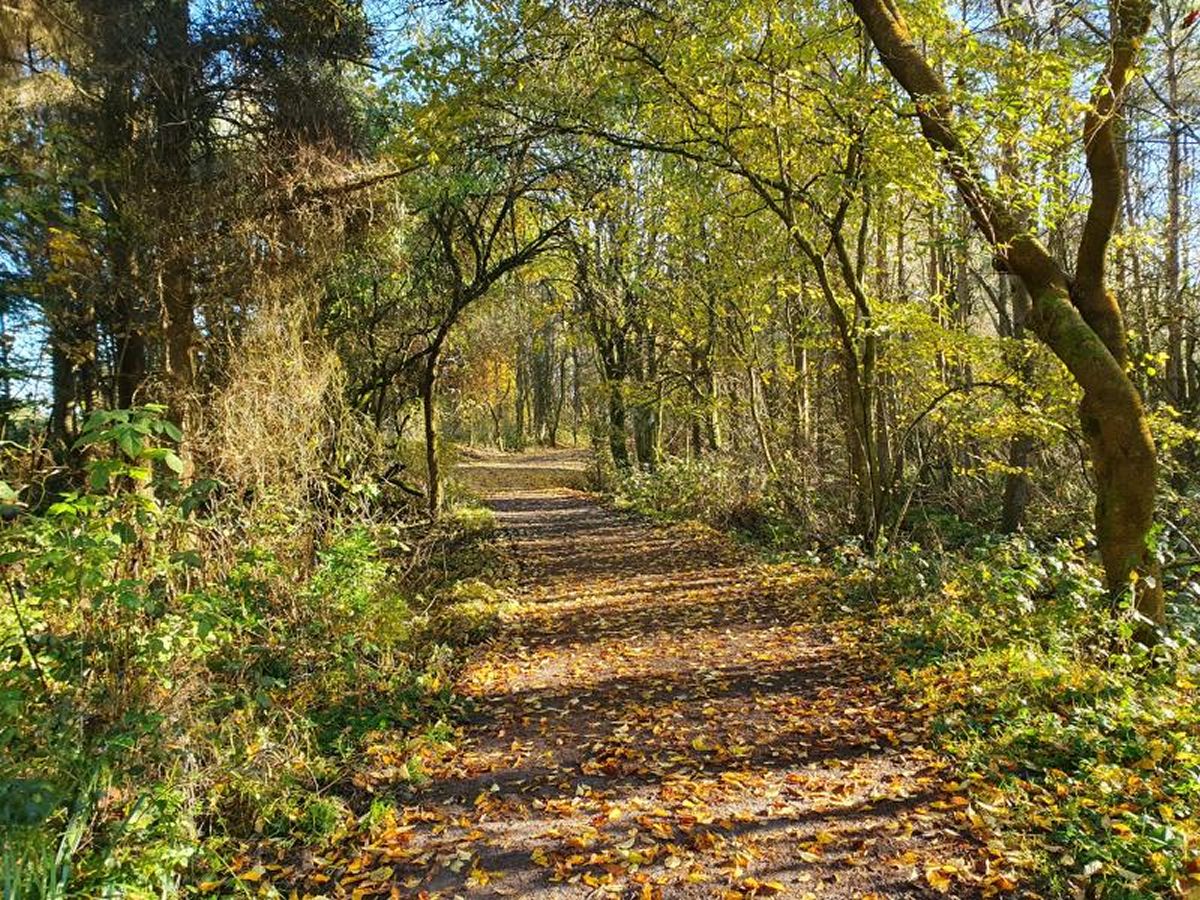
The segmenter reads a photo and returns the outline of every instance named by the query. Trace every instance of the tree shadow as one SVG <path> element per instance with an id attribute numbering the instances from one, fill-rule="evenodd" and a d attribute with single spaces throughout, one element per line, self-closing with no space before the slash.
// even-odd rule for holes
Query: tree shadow
<path id="1" fill-rule="evenodd" d="M 423 787 L 397 786 L 395 796 L 422 824 L 396 869 L 402 895 L 597 897 L 608 881 L 620 896 L 637 896 L 646 877 L 665 884 L 663 897 L 709 897 L 749 876 L 777 879 L 796 897 L 815 887 L 822 896 L 932 897 L 940 896 L 890 862 L 906 849 L 939 847 L 952 830 L 948 819 L 914 838 L 890 827 L 911 818 L 921 819 L 940 794 L 935 778 L 922 776 L 927 762 L 896 735 L 905 715 L 880 687 L 880 673 L 833 641 L 803 605 L 767 586 L 734 548 L 690 534 L 651 527 L 634 517 L 602 509 L 583 496 L 539 493 L 495 498 L 498 520 L 525 562 L 522 610 L 480 665 L 490 674 L 475 686 L 463 745 Z M 952 896 L 977 896 L 965 886 Z"/>

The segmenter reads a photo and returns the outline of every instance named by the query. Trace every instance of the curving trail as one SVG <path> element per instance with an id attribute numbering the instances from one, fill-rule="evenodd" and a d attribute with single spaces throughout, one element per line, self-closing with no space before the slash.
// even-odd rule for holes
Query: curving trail
<path id="1" fill-rule="evenodd" d="M 522 569 L 521 609 L 465 672 L 461 688 L 477 701 L 476 713 L 454 755 L 431 764 L 430 781 L 407 800 L 401 824 L 366 847 L 361 871 L 389 871 L 379 893 L 403 897 L 756 897 L 885 898 L 978 896 L 986 853 L 970 831 L 963 795 L 943 782 L 938 765 L 871 665 L 822 626 L 804 587 L 816 588 L 820 573 L 751 564 L 721 538 L 698 529 L 656 527 L 607 509 L 573 489 L 546 486 L 583 466 L 577 455 L 547 453 L 522 461 L 470 461 L 471 476 L 485 486 Z M 344 890 L 370 885 L 369 875 Z"/>

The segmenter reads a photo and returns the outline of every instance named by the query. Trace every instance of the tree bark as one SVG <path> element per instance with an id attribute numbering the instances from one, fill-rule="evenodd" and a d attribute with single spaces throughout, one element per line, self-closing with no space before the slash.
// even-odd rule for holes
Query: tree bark
<path id="1" fill-rule="evenodd" d="M 1181 292 L 1182 182 L 1182 129 L 1180 106 L 1178 46 L 1171 27 L 1174 23 L 1167 19 L 1165 56 L 1169 122 L 1168 131 L 1166 244 L 1165 263 L 1167 283 L 1166 312 L 1168 334 L 1166 375 L 1165 384 L 1167 400 L 1177 409 L 1183 409 L 1188 403 L 1183 337 L 1184 313 L 1184 299 Z"/>
<path id="2" fill-rule="evenodd" d="M 515 402 L 514 407 L 516 436 L 515 437 L 515 449 L 520 450 L 524 449 L 526 442 L 526 413 L 528 394 L 528 373 L 524 340 L 519 340 L 517 350 L 515 364 Z"/>
<path id="3" fill-rule="evenodd" d="M 438 440 L 435 401 L 436 367 L 437 363 L 436 355 L 432 354 L 425 368 L 421 382 L 421 395 L 423 411 L 424 437 L 427 475 L 427 507 L 431 519 L 436 519 L 441 511 L 442 496 L 438 455 Z"/>
<path id="4" fill-rule="evenodd" d="M 557 442 L 562 412 L 566 397 L 567 391 L 566 364 L 567 356 L 564 352 L 558 358 L 558 373 L 555 398 L 549 425 L 548 437 L 550 447 L 554 448 L 558 446 Z"/>
<path id="5" fill-rule="evenodd" d="M 1008 460 L 1009 472 L 1006 476 L 1002 504 L 1000 527 L 1001 533 L 1014 534 L 1024 527 L 1027 509 L 1032 495 L 1032 483 L 1028 473 L 1028 469 L 1034 446 L 1033 438 L 1026 434 L 1018 434 L 1010 439 Z"/>
<path id="6" fill-rule="evenodd" d="M 1010 471 L 1006 474 L 1002 504 L 1000 530 L 1007 534 L 1016 533 L 1024 527 L 1028 507 L 1032 494 L 1032 482 L 1029 472 L 1029 465 L 1036 445 L 1032 436 L 1021 432 L 1010 439 L 1008 465 Z M 1022 285 L 1005 278 L 1000 302 L 1007 306 L 1007 315 L 1001 318 L 1002 336 L 1013 339 L 1018 357 L 1014 362 L 1014 370 L 1023 386 L 1031 384 L 1034 378 L 1033 360 L 1028 347 L 1024 325 L 1029 313 L 1029 304 Z"/>
<path id="7" fill-rule="evenodd" d="M 610 449 L 614 464 L 620 469 L 628 469 L 630 465 L 626 432 L 626 414 L 622 380 L 610 380 L 608 386 L 609 422 L 609 439 Z"/>
<path id="8" fill-rule="evenodd" d="M 583 414 L 583 402 L 580 372 L 580 359 L 578 347 L 572 346 L 571 352 L 572 372 L 572 446 L 578 446 L 578 433 Z"/>
<path id="9" fill-rule="evenodd" d="M 156 155 L 159 201 L 157 226 L 160 234 L 158 284 L 165 341 L 165 359 L 172 414 L 181 426 L 185 425 L 196 377 L 194 351 L 195 313 L 187 238 L 178 224 L 186 215 L 191 176 L 191 153 L 194 130 L 195 56 L 189 35 L 190 15 L 188 0 L 157 0 L 154 7 L 154 25 L 156 34 L 154 92 Z"/>
<path id="10" fill-rule="evenodd" d="M 114 382 L 113 401 L 118 408 L 128 408 L 133 405 L 147 374 L 146 309 L 142 294 L 135 282 L 135 254 L 124 213 L 126 186 L 120 174 L 125 168 L 122 163 L 133 139 L 134 47 L 141 36 L 140 29 L 130 24 L 144 22 L 144 16 L 127 0 L 88 4 L 88 12 L 95 29 L 96 61 L 102 77 L 102 94 L 97 123 L 97 152 L 103 162 L 94 186 L 104 230 L 103 248 L 109 263 L 109 292 L 112 297 L 112 332 L 115 339 Z"/>
<path id="11" fill-rule="evenodd" d="M 653 473 L 658 466 L 658 449 L 657 440 L 658 398 L 650 393 L 654 389 L 657 373 L 655 334 L 648 328 L 642 327 L 636 335 L 634 359 L 637 363 L 632 374 L 636 380 L 638 391 L 633 408 L 633 436 L 638 465 Z"/>
<path id="12" fill-rule="evenodd" d="M 747 370 L 749 393 L 748 403 L 751 416 L 764 460 L 772 477 L 778 479 L 779 473 L 771 447 L 765 424 L 759 407 L 758 398 L 760 394 L 758 375 L 754 366 L 750 365 Z"/>
<path id="13" fill-rule="evenodd" d="M 1078 414 L 1090 450 L 1096 483 L 1095 524 L 1100 553 L 1110 591 L 1116 596 L 1133 586 L 1137 610 L 1155 625 L 1164 621 L 1163 595 L 1157 567 L 1149 542 L 1153 524 L 1157 474 L 1156 452 L 1140 395 L 1126 372 L 1127 348 L 1120 308 L 1105 283 L 1105 256 L 1119 207 L 1121 179 L 1113 126 L 1139 46 L 1149 24 L 1149 6 L 1140 0 L 1113 0 L 1111 56 L 1093 91 L 1092 104 L 1083 124 L 1086 161 L 1092 183 L 1091 200 L 1077 254 L 1073 280 L 984 178 L 977 162 L 959 136 L 949 92 L 912 40 L 904 18 L 888 0 L 851 0 L 889 72 L 913 100 L 923 134 L 954 181 L 977 226 L 1005 266 L 1021 280 L 1031 297 L 1030 328 L 1061 360 L 1084 392 Z"/>
<path id="14" fill-rule="evenodd" d="M 714 360 L 718 329 L 716 303 L 709 297 L 707 304 L 706 331 L 706 340 L 704 352 L 705 432 L 708 450 L 713 453 L 719 453 L 721 446 L 720 423 L 718 417 L 718 390 Z"/>

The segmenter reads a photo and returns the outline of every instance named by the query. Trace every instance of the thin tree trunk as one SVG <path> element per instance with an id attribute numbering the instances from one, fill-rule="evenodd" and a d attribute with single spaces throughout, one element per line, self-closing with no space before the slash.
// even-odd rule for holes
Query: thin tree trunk
<path id="1" fill-rule="evenodd" d="M 769 471 L 773 477 L 778 478 L 779 474 L 759 406 L 758 398 L 760 393 L 758 377 L 754 366 L 747 366 L 747 372 L 749 387 L 749 408 L 761 451 Z"/>
<path id="2" fill-rule="evenodd" d="M 430 517 L 436 519 L 440 513 L 442 498 L 438 454 L 438 440 L 435 401 L 436 367 L 436 356 L 431 355 L 421 381 L 421 395 L 423 410 L 424 438 L 427 474 L 427 503 Z"/>
<path id="3" fill-rule="evenodd" d="M 582 391 L 580 373 L 580 362 L 578 348 L 573 346 L 571 351 L 572 367 L 572 446 L 578 446 L 579 428 L 582 419 L 583 409 Z"/>
<path id="4" fill-rule="evenodd" d="M 1181 290 L 1181 246 L 1182 224 L 1181 205 L 1182 183 L 1182 126 L 1179 109 L 1180 102 L 1178 48 L 1172 32 L 1168 27 L 1165 54 L 1167 91 L 1170 117 L 1168 132 L 1166 245 L 1165 263 L 1167 283 L 1166 287 L 1167 359 L 1165 387 L 1168 401 L 1179 410 L 1187 405 L 1183 345 L 1184 301 Z"/>

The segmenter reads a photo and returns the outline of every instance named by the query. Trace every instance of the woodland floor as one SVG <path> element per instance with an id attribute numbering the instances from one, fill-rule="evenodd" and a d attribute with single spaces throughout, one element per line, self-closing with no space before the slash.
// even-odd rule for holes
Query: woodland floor
<path id="1" fill-rule="evenodd" d="M 798 569 L 783 579 L 720 536 L 697 528 L 660 527 L 609 509 L 565 484 L 582 483 L 583 455 L 565 452 L 464 460 L 464 473 L 485 492 L 521 568 L 520 608 L 465 670 L 459 689 L 474 700 L 474 713 L 453 753 L 430 762 L 429 780 L 403 797 L 399 824 L 363 845 L 358 863 L 323 887 L 407 897 L 781 897 L 864 898 L 975 897 L 986 853 L 971 833 L 964 795 L 946 777 L 878 666 L 824 624 L 816 603 L 806 601 L 805 581 L 821 575 Z"/>

